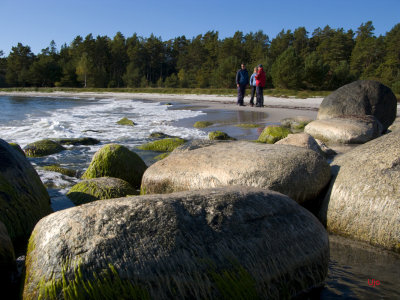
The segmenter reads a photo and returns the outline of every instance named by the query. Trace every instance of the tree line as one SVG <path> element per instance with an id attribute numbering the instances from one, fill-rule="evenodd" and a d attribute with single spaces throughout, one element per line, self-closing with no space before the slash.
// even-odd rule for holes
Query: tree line
<path id="1" fill-rule="evenodd" d="M 189 39 L 184 36 L 165 41 L 153 35 L 146 38 L 135 35 L 127 38 L 119 32 L 112 38 L 105 36 L 93 37 L 91 33 L 84 38 L 78 36 L 68 45 L 64 43 L 58 51 L 54 41 L 37 55 L 33 54 L 29 46 L 18 43 L 6 58 L 0 50 L 0 87 L 94 87 L 98 88 L 131 87 L 233 88 L 235 84 L 235 75 L 242 62 L 246 64 L 251 74 L 253 66 L 263 64 L 267 77 L 267 88 L 273 88 L 323 90 L 332 90 L 357 79 L 375 79 L 391 87 L 396 93 L 400 93 L 400 23 L 396 25 L 385 35 L 375 36 L 372 21 L 361 24 L 357 30 L 334 29 L 328 26 L 316 29 L 310 34 L 303 26 L 293 30 L 283 30 L 272 40 L 262 31 L 245 34 L 239 30 L 231 37 L 220 39 L 218 31 L 211 31 Z"/>

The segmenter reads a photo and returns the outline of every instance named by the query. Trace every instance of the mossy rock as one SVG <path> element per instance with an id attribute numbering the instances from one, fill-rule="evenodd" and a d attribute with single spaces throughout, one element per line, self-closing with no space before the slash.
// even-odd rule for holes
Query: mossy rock
<path id="1" fill-rule="evenodd" d="M 100 178 L 95 178 L 84 180 L 73 186 L 69 191 L 67 195 L 75 205 L 78 205 L 98 200 L 111 199 L 115 198 L 124 197 L 128 195 L 137 195 L 138 193 L 129 183 L 119 178 L 105 177 Z"/>
<path id="2" fill-rule="evenodd" d="M 76 177 L 77 172 L 74 170 L 61 167 L 58 165 L 50 165 L 48 166 L 44 166 L 43 169 L 47 171 L 50 171 L 60 173 L 67 176 L 72 177 Z"/>
<path id="3" fill-rule="evenodd" d="M 247 129 L 256 128 L 260 127 L 260 125 L 256 124 L 238 124 L 234 126 L 239 127 Z"/>
<path id="4" fill-rule="evenodd" d="M 135 123 L 131 120 L 125 117 L 123 118 L 116 123 L 120 125 L 124 125 L 133 126 L 137 124 Z"/>
<path id="5" fill-rule="evenodd" d="M 163 159 L 169 156 L 170 152 L 165 152 L 167 153 L 163 153 L 159 155 L 158 155 L 155 157 L 153 158 L 158 161 Z"/>
<path id="6" fill-rule="evenodd" d="M 61 144 L 55 141 L 47 139 L 42 140 L 38 141 L 31 143 L 24 147 L 24 151 L 27 157 L 40 157 L 49 155 L 61 152 L 61 151 L 66 150 Z"/>
<path id="7" fill-rule="evenodd" d="M 227 133 L 219 131 L 214 131 L 209 133 L 209 139 L 212 140 L 237 140 L 234 138 L 230 137 Z"/>
<path id="8" fill-rule="evenodd" d="M 10 286 L 12 281 L 12 275 L 16 269 L 14 248 L 6 227 L 1 221 L 0 224 L 0 281 L 1 279 L 0 285 L 4 299 L 8 299 L 7 296 L 7 290 Z M 4 286 L 6 288 L 4 291 Z"/>
<path id="9" fill-rule="evenodd" d="M 143 160 L 135 153 L 123 146 L 116 144 L 107 144 L 95 153 L 89 166 L 85 173 L 82 175 L 82 179 L 86 179 L 104 177 L 113 177 L 122 179 L 128 182 L 135 188 L 140 187 L 141 179 L 147 167 Z"/>
<path id="10" fill-rule="evenodd" d="M 95 145 L 100 143 L 100 141 L 96 139 L 88 137 L 85 137 L 81 138 L 62 138 L 52 139 L 55 141 L 63 145 Z"/>
<path id="11" fill-rule="evenodd" d="M 196 128 L 205 128 L 210 126 L 214 124 L 213 123 L 208 121 L 197 121 L 193 126 Z"/>
<path id="12" fill-rule="evenodd" d="M 308 124 L 314 120 L 310 118 L 303 116 L 296 116 L 298 117 L 288 118 L 283 119 L 280 121 L 281 125 L 282 126 L 292 130 L 292 132 L 296 133 L 304 131 L 304 127 Z"/>
<path id="13" fill-rule="evenodd" d="M 164 139 L 165 138 L 175 138 L 175 136 L 173 136 L 166 134 L 162 132 L 154 132 L 150 134 L 149 137 L 150 138 Z"/>
<path id="14" fill-rule="evenodd" d="M 273 144 L 278 141 L 282 139 L 287 137 L 289 133 L 291 133 L 289 129 L 285 127 L 281 126 L 267 126 L 260 135 L 257 141 L 262 143 L 266 143 Z"/>
<path id="15" fill-rule="evenodd" d="M 15 143 L 10 143 L 8 144 L 20 153 L 24 155 L 25 157 L 25 153 L 22 149 L 19 144 Z"/>
<path id="16" fill-rule="evenodd" d="M 139 146 L 138 149 L 159 152 L 170 152 L 172 151 L 179 146 L 185 143 L 187 141 L 186 140 L 179 138 L 165 138 L 167 139 L 163 139 L 152 142 Z"/>

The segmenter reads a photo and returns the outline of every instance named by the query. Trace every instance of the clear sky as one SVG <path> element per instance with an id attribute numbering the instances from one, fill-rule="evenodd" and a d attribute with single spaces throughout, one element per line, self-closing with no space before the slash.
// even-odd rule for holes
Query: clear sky
<path id="1" fill-rule="evenodd" d="M 294 29 L 303 26 L 311 33 L 314 29 L 328 25 L 333 28 L 353 29 L 355 32 L 362 22 L 372 21 L 375 28 L 375 36 L 384 35 L 400 22 L 400 0 L 233 0 L 139 0 L 0 0 L 0 48 L 6 56 L 18 42 L 30 46 L 32 51 L 36 54 L 49 45 L 52 39 L 56 42 L 58 50 L 63 43 L 70 44 L 77 35 L 84 37 L 91 32 L 95 38 L 98 35 L 106 35 L 111 38 L 119 31 L 126 37 L 132 36 L 134 32 L 143 37 L 149 37 L 152 33 L 164 41 L 182 35 L 191 38 L 211 30 L 218 31 L 220 39 L 231 36 L 238 30 L 245 34 L 261 30 L 272 39 L 283 29 Z"/>

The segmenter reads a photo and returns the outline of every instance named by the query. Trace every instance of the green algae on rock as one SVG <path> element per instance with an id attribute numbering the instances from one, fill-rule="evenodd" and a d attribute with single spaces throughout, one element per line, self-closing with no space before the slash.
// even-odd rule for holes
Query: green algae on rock
<path id="1" fill-rule="evenodd" d="M 235 125 L 237 127 L 246 128 L 244 129 L 256 128 L 261 127 L 260 125 L 256 124 L 247 124 L 244 123 Z"/>
<path id="2" fill-rule="evenodd" d="M 163 153 L 154 157 L 154 159 L 158 161 L 159 160 L 161 160 L 169 156 L 170 152 L 166 152 L 164 153 Z"/>
<path id="3" fill-rule="evenodd" d="M 135 153 L 126 147 L 116 144 L 107 144 L 95 153 L 89 166 L 85 173 L 82 175 L 82 179 L 86 179 L 102 177 L 113 177 L 122 179 L 128 182 L 135 188 L 139 188 L 143 174 L 147 167 L 143 160 Z"/>
<path id="4" fill-rule="evenodd" d="M 116 123 L 120 125 L 124 125 L 133 126 L 137 124 L 135 123 L 131 120 L 125 117 L 123 118 Z"/>
<path id="5" fill-rule="evenodd" d="M 43 169 L 47 171 L 57 172 L 58 173 L 71 177 L 76 177 L 77 171 L 74 170 L 61 167 L 58 165 L 51 165 L 47 166 L 44 166 Z"/>
<path id="6" fill-rule="evenodd" d="M 49 155 L 53 154 L 66 150 L 61 144 L 52 140 L 47 139 L 43 139 L 45 140 L 42 140 L 31 143 L 24 147 L 24 151 L 27 157 L 40 157 Z"/>
<path id="7" fill-rule="evenodd" d="M 230 137 L 227 133 L 219 131 L 214 131 L 209 133 L 209 140 L 237 140 L 234 138 Z"/>
<path id="8" fill-rule="evenodd" d="M 291 131 L 287 128 L 282 126 L 277 126 L 273 125 L 271 126 L 267 126 L 260 135 L 257 141 L 263 143 L 273 144 L 278 141 L 282 139 L 287 137 L 290 132 Z"/>
<path id="9" fill-rule="evenodd" d="M 159 139 L 168 138 L 175 138 L 177 137 L 166 134 L 162 132 L 152 132 L 149 136 L 149 138 L 155 138 Z"/>
<path id="10" fill-rule="evenodd" d="M 100 178 L 95 178 L 83 180 L 72 187 L 67 194 L 67 195 L 75 205 L 78 205 L 98 200 L 110 199 L 115 198 L 124 197 L 130 195 L 137 195 L 138 193 L 129 183 L 119 178 L 105 177 Z"/>
<path id="11" fill-rule="evenodd" d="M 181 138 L 165 138 L 167 139 L 163 139 L 147 143 L 137 147 L 139 148 L 137 149 L 159 152 L 170 152 L 172 151 L 179 146 L 185 143 L 187 141 Z"/>
<path id="12" fill-rule="evenodd" d="M 41 218 L 52 212 L 49 195 L 35 170 L 25 157 L 3 140 L 0 140 L 0 221 L 3 222 L 7 229 L 10 237 L 13 242 L 16 249 L 20 247 L 24 248 L 34 226 Z"/>
<path id="13" fill-rule="evenodd" d="M 193 126 L 196 128 L 205 128 L 210 126 L 214 124 L 213 123 L 208 121 L 197 121 Z"/>

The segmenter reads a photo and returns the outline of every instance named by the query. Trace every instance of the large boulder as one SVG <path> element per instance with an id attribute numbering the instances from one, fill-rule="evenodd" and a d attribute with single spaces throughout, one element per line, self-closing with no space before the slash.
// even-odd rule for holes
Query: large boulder
<path id="1" fill-rule="evenodd" d="M 47 139 L 37 141 L 29 144 L 25 146 L 23 150 L 28 157 L 40 157 L 58 153 L 66 149 L 59 143 L 55 141 Z"/>
<path id="2" fill-rule="evenodd" d="M 330 178 L 330 167 L 323 157 L 310 150 L 288 145 L 270 145 L 243 141 L 218 143 L 206 147 L 175 153 L 149 167 L 144 174 L 141 187 L 142 193 L 167 193 L 186 190 L 195 190 L 221 186 L 240 185 L 257 187 L 274 190 L 285 194 L 300 203 L 305 201 L 314 199 L 328 183 Z"/>
<path id="3" fill-rule="evenodd" d="M 382 126 L 379 121 L 378 122 L 374 116 L 365 116 L 361 117 L 353 116 L 348 116 L 346 117 L 339 117 L 330 119 L 318 120 L 311 122 L 305 127 L 304 132 L 309 134 L 315 138 L 334 144 L 361 144 L 367 142 L 380 136 L 382 131 Z"/>
<path id="4" fill-rule="evenodd" d="M 82 179 L 86 179 L 104 177 L 113 177 L 122 179 L 128 182 L 135 188 L 140 187 L 142 176 L 147 167 L 143 160 L 135 153 L 129 150 L 127 147 L 116 144 L 107 144 L 95 153 L 88 168 L 82 176 Z"/>
<path id="5" fill-rule="evenodd" d="M 341 87 L 326 97 L 322 102 L 319 108 L 317 119 L 329 119 L 344 116 L 361 116 L 370 115 L 375 116 L 378 121 L 382 124 L 384 131 L 388 128 L 396 118 L 397 106 L 397 100 L 390 88 L 376 81 L 366 80 L 359 80 Z"/>
<path id="6" fill-rule="evenodd" d="M 329 231 L 390 249 L 400 253 L 400 136 L 400 132 L 396 131 L 383 136 L 358 147 L 334 159 L 332 163 L 332 173 L 333 177 L 327 194 L 323 202 L 319 217 Z"/>
<path id="7" fill-rule="evenodd" d="M 48 193 L 35 170 L 23 154 L 13 148 L 3 140 L 0 140 L 0 221 L 4 223 L 13 242 L 16 247 L 25 245 L 36 223 L 43 217 L 52 212 Z"/>
<path id="8" fill-rule="evenodd" d="M 153 195 L 98 201 L 57 212 L 41 220 L 32 234 L 26 261 L 26 277 L 24 291 L 24 299 L 45 297 L 46 292 L 59 298 L 72 293 L 82 299 L 92 299 L 96 295 L 114 299 L 123 298 L 130 299 L 253 299 L 288 298 L 322 283 L 327 273 L 329 254 L 328 236 L 324 228 L 312 214 L 289 198 L 276 192 L 252 188 L 228 187 L 224 188 L 161 195 Z"/>
<path id="9" fill-rule="evenodd" d="M 129 183 L 123 180 L 118 178 L 106 177 L 97 178 L 87 179 L 80 182 L 74 185 L 69 191 L 67 195 L 75 205 L 78 205 L 98 200 L 110 199 L 115 198 L 124 197 L 128 195 L 134 195 L 138 193 Z"/>
<path id="10" fill-rule="evenodd" d="M 6 285 L 11 283 L 11 276 L 16 270 L 14 249 L 6 227 L 1 221 L 0 224 L 0 288 L 8 288 Z M 4 289 L 2 290 L 4 293 Z"/>

